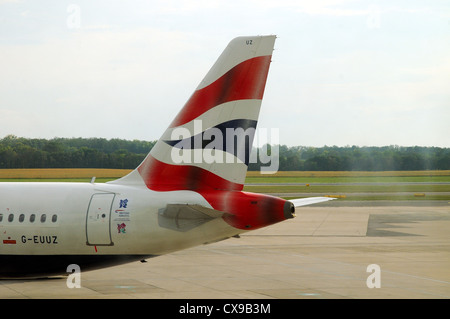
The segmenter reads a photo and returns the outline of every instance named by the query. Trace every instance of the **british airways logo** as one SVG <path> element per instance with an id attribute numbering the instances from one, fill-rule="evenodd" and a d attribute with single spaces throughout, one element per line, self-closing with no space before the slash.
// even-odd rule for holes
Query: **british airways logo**
<path id="1" fill-rule="evenodd" d="M 3 240 L 3 244 L 16 244 L 16 240 L 11 239 L 11 237 L 7 237 L 9 238 L 5 240 Z"/>

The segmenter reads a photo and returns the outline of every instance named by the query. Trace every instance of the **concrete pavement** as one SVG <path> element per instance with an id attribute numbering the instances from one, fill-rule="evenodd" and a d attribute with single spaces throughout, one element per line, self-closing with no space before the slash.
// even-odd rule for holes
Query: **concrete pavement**
<path id="1" fill-rule="evenodd" d="M 385 298 L 450 298 L 450 205 L 425 207 L 405 206 L 358 207 L 303 207 L 294 219 L 266 228 L 213 244 L 198 247 L 151 259 L 144 263 L 139 262 L 81 274 L 81 288 L 68 289 L 65 277 L 35 280 L 0 280 L 0 299 L 15 298 L 105 298 L 159 299 L 163 298 L 180 299 L 272 299 Z M 368 272 L 368 265 L 379 265 L 379 271 L 373 269 Z M 376 283 L 380 284 L 381 288 L 368 288 Z"/>

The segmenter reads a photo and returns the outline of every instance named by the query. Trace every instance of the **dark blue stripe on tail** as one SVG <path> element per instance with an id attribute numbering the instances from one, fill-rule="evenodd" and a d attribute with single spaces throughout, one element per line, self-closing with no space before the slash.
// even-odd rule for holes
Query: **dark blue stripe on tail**
<path id="1" fill-rule="evenodd" d="M 185 150 L 202 149 L 220 150 L 226 152 L 235 156 L 247 165 L 248 165 L 257 123 L 255 120 L 241 119 L 237 119 L 222 123 L 207 129 L 201 133 L 184 139 L 174 140 L 165 140 L 164 142 L 174 147 Z"/>

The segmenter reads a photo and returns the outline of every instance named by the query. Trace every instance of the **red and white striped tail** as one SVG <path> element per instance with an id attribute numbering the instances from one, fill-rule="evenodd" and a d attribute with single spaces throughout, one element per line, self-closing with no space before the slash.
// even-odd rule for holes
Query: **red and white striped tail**
<path id="1" fill-rule="evenodd" d="M 276 36 L 255 36 L 253 37 L 239 37 L 232 40 L 207 74 L 179 113 L 145 159 L 134 172 L 117 181 L 117 183 L 133 183 L 139 179 L 149 188 L 156 191 L 189 190 L 242 190 L 248 166 L 250 154 Z"/>

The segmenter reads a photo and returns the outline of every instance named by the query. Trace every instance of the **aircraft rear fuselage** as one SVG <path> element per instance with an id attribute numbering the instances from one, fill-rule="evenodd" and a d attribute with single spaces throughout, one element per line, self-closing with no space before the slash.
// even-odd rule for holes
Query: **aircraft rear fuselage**
<path id="1" fill-rule="evenodd" d="M 221 240 L 235 235 L 241 231 L 232 227 L 221 218 L 210 218 L 199 216 L 191 222 L 190 229 L 176 228 L 176 218 L 169 224 L 163 212 L 168 202 L 175 203 L 209 205 L 201 196 L 191 191 L 156 192 L 146 189 L 124 186 L 104 184 L 76 183 L 0 183 L 0 277 L 11 277 L 29 275 L 39 275 L 64 274 L 68 265 L 77 264 L 84 270 L 148 258 L 205 243 Z"/>

